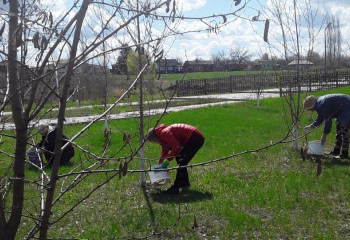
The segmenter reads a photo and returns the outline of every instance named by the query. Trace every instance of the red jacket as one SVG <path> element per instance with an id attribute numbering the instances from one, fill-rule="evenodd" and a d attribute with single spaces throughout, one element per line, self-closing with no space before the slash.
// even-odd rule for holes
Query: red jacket
<path id="1" fill-rule="evenodd" d="M 204 135 L 196 128 L 190 125 L 184 124 L 174 124 L 167 127 L 165 124 L 162 124 L 157 127 L 154 130 L 157 136 L 162 147 L 162 152 L 159 161 L 161 164 L 166 157 L 170 161 L 176 156 L 178 155 L 184 145 L 185 147 L 194 132 L 202 136 Z"/>

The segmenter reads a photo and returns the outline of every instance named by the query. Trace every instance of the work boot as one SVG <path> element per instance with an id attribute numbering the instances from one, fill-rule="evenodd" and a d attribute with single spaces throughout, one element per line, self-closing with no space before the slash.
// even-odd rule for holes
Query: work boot
<path id="1" fill-rule="evenodd" d="M 338 156 L 340 153 L 340 149 L 338 148 L 334 148 L 331 152 L 327 153 L 333 155 L 334 156 Z"/>
<path id="2" fill-rule="evenodd" d="M 179 187 L 171 186 L 168 190 L 162 191 L 161 192 L 161 193 L 166 194 L 173 195 L 177 195 L 179 192 Z"/>

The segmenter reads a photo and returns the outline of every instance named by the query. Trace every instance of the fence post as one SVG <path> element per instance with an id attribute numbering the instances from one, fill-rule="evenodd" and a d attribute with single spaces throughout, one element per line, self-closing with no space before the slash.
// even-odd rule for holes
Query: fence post
<path id="1" fill-rule="evenodd" d="M 282 82 L 283 78 L 281 73 L 279 74 L 275 73 L 276 82 L 278 83 L 279 93 L 280 91 L 280 97 L 284 96 L 283 95 L 282 90 Z"/>
<path id="2" fill-rule="evenodd" d="M 254 91 L 256 87 L 256 83 L 255 74 L 253 74 L 253 89 Z"/>
<path id="3" fill-rule="evenodd" d="M 308 76 L 308 81 L 309 79 L 308 83 L 309 87 L 309 91 L 307 92 L 311 92 L 312 91 L 311 87 L 312 85 L 312 81 L 311 80 L 312 78 L 310 73 Z"/>
<path id="4" fill-rule="evenodd" d="M 176 96 L 179 97 L 179 82 L 180 81 L 176 80 Z"/>
<path id="5" fill-rule="evenodd" d="M 233 91 L 233 86 L 232 77 L 230 74 L 229 78 L 230 90 L 231 94 Z"/>
<path id="6" fill-rule="evenodd" d="M 336 72 L 336 88 L 338 88 L 339 80 L 338 72 Z"/>

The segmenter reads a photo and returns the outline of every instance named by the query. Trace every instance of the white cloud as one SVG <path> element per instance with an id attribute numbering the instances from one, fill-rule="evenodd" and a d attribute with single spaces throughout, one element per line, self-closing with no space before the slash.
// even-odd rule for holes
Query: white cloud
<path id="1" fill-rule="evenodd" d="M 195 32 L 197 30 L 201 30 L 207 27 L 199 20 L 194 20 L 182 21 L 178 26 L 176 30 L 180 32 L 190 32 L 183 35 L 178 35 L 174 43 L 174 38 L 168 40 L 164 45 L 164 49 L 167 54 L 166 58 L 179 58 L 191 60 L 198 58 L 209 60 L 212 56 L 224 51 L 228 57 L 229 49 L 238 46 L 246 48 L 256 57 L 260 56 L 263 52 L 269 52 L 268 45 L 264 42 L 262 38 L 264 27 L 264 22 L 255 22 L 251 24 L 239 18 L 221 29 L 219 33 Z M 175 2 L 182 7 L 182 13 L 187 16 L 197 17 L 209 16 L 213 14 L 223 14 L 238 8 L 234 6 L 233 0 L 219 0 L 221 4 L 213 3 L 214 0 L 209 1 L 205 0 L 180 0 Z M 328 13 L 339 17 L 343 39 L 347 41 L 346 37 L 350 35 L 350 13 L 350 7 L 347 0 L 341 0 L 339 1 L 328 1 L 323 4 L 319 4 L 320 10 L 320 14 Z M 42 0 L 41 2 L 48 6 L 55 4 L 50 10 L 54 15 L 54 19 L 66 12 L 68 8 L 72 6 L 73 2 L 69 0 Z M 274 51 L 274 47 L 281 47 L 280 43 L 274 39 L 274 36 L 279 36 L 282 34 L 278 31 L 278 27 L 270 21 L 269 41 L 272 47 L 271 50 Z M 255 15 L 260 8 L 258 4 L 251 8 L 246 8 L 244 14 L 250 18 Z M 320 31 L 316 46 L 321 53 L 323 52 L 323 31 Z M 115 37 L 125 39 L 129 38 L 125 32 L 121 32 Z M 117 28 L 120 24 L 119 19 L 115 18 L 111 26 Z M 156 29 L 152 31 L 155 36 L 159 36 L 163 29 Z M 95 28 L 101 28 L 96 20 L 93 23 Z M 261 14 L 260 21 L 269 16 L 265 14 Z M 272 0 L 260 0 L 261 5 Z M 92 11 L 89 15 L 91 19 L 86 21 L 91 21 L 93 15 Z M 256 0 L 250 0 L 251 4 L 256 3 Z M 318 0 L 312 0 L 314 5 Z M 231 15 L 227 20 L 233 20 Z M 222 16 L 218 20 L 222 23 Z M 95 5 L 88 9 L 91 11 Z M 105 17 L 110 16 L 106 12 Z M 327 8 L 321 9 L 324 5 Z M 277 51 L 275 55 L 280 55 Z M 306 29 L 301 28 L 302 32 Z M 111 41 L 117 41 L 113 38 Z M 255 9 L 255 11 L 250 10 Z"/>
<path id="2" fill-rule="evenodd" d="M 199 9 L 203 7 L 207 4 L 207 0 L 176 0 L 176 6 L 177 12 L 181 12 L 184 13 Z M 158 9 L 158 10 L 160 13 L 164 14 L 166 9 L 166 7 L 162 7 L 164 8 Z M 173 2 L 171 2 L 170 10 L 171 8 L 172 10 L 173 5 L 172 7 Z"/>
<path id="3" fill-rule="evenodd" d="M 344 54 L 348 56 L 350 55 L 350 43 L 348 39 L 348 36 L 350 36 L 350 16 L 349 11 L 350 13 L 350 8 L 349 1 L 347 0 L 338 0 L 336 1 L 332 0 L 334 1 L 329 1 L 325 2 L 325 6 L 324 13 L 327 14 L 332 17 L 333 16 L 338 18 L 339 20 L 340 29 L 342 37 L 343 43 L 342 45 L 343 53 Z"/>
<path id="4" fill-rule="evenodd" d="M 53 13 L 55 12 L 59 14 L 61 14 L 67 11 L 67 4 L 66 6 L 67 0 L 53 0 L 55 1 L 49 0 L 42 0 L 41 3 L 41 4 L 45 6 L 49 6 L 49 9 L 47 9 L 53 12 Z"/>
<path id="5" fill-rule="evenodd" d="M 340 22 L 341 32 L 344 40 L 346 41 L 346 36 L 349 36 L 350 32 L 349 26 L 350 14 L 349 16 L 350 7 L 347 0 L 335 1 L 333 0 L 324 2 L 316 0 L 311 0 L 311 7 L 313 14 L 317 13 L 317 15 L 313 15 L 314 19 L 313 28 L 316 37 L 314 45 L 314 50 L 322 55 L 324 51 L 324 32 L 323 30 L 326 25 L 325 18 L 327 14 L 331 16 L 337 16 Z M 282 38 L 281 40 L 282 33 L 278 23 L 274 22 L 271 13 L 266 13 L 265 17 L 270 19 L 269 42 L 272 50 L 278 57 L 282 52 Z M 294 19 L 293 12 L 294 12 L 293 5 L 293 1 L 283 0 L 267 0 L 266 5 L 272 8 L 272 2 L 282 4 L 282 13 L 284 17 L 282 22 L 287 26 L 292 26 L 293 33 L 295 28 L 293 24 Z M 308 28 L 307 23 L 301 14 L 298 18 L 300 24 L 297 29 L 301 32 L 300 43 L 302 54 L 305 55 L 308 48 Z M 289 44 L 289 54 L 295 54 L 296 50 L 296 38 L 290 34 L 288 27 L 285 28 L 287 37 L 287 41 Z M 297 1 L 297 7 L 305 9 L 306 1 Z"/>
<path id="6" fill-rule="evenodd" d="M 265 45 L 262 36 L 257 33 L 256 30 L 263 31 L 263 24 L 251 25 L 246 21 L 241 19 L 238 19 L 220 29 L 219 33 L 198 32 L 186 34 L 183 36 L 178 36 L 173 46 L 167 45 L 167 47 L 173 47 L 169 49 L 168 58 L 182 58 L 182 60 L 192 60 L 199 58 L 206 60 L 210 60 L 213 55 L 217 55 L 224 52 L 226 56 L 229 56 L 229 50 L 238 46 L 249 50 L 254 58 L 261 54 L 261 45 Z M 199 21 L 195 21 L 193 22 L 184 22 L 181 26 L 181 31 L 190 30 L 196 30 L 203 29 L 203 24 Z"/>
<path id="7" fill-rule="evenodd" d="M 330 6 L 336 6 L 340 7 L 340 8 L 345 6 L 349 6 L 349 1 L 347 0 L 332 0 L 330 1 L 325 1 L 325 5 Z"/>
<path id="8" fill-rule="evenodd" d="M 179 1 L 175 1 L 183 12 L 193 11 L 192 10 L 200 8 L 204 6 L 208 2 L 205 0 L 178 0 Z"/>

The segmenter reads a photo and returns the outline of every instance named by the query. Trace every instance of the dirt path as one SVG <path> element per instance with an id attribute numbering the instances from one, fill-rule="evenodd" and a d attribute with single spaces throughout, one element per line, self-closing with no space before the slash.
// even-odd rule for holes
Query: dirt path
<path id="1" fill-rule="evenodd" d="M 241 101 L 250 100 L 257 100 L 257 94 L 255 93 L 248 92 L 246 93 L 218 94 L 214 95 L 208 95 L 188 97 L 174 98 L 175 101 L 182 99 L 222 99 L 222 101 L 217 102 L 213 103 L 209 103 L 190 105 L 184 106 L 170 107 L 165 111 L 168 113 L 172 112 L 176 112 L 184 110 L 201 108 L 203 107 L 221 105 L 231 103 L 236 103 Z M 93 116 L 71 117 L 67 117 L 65 124 L 88 123 L 97 119 L 104 120 L 104 117 L 101 117 L 101 115 L 91 115 Z M 115 114 L 108 114 L 108 120 L 135 118 L 139 116 L 139 111 L 132 111 L 130 112 L 126 112 Z M 144 116 L 152 116 L 163 113 L 164 108 L 157 108 L 145 111 L 144 112 Z M 43 119 L 38 122 L 32 122 L 30 126 L 41 124 L 55 124 L 58 120 L 54 118 L 49 119 Z M 262 98 L 279 97 L 279 94 L 275 93 L 271 93 L 271 89 L 268 93 L 262 93 L 259 98 L 262 99 Z M 10 130 L 15 128 L 14 123 L 2 123 L 3 129 Z M 90 108 L 95 106 L 86 106 L 82 107 L 69 108 L 69 109 Z M 157 103 L 165 102 L 165 100 L 161 100 Z M 131 103 L 133 105 L 138 105 L 138 103 Z"/>

